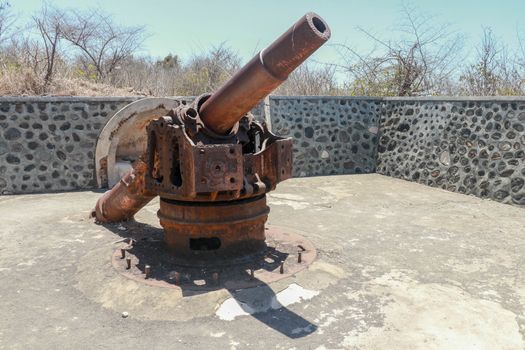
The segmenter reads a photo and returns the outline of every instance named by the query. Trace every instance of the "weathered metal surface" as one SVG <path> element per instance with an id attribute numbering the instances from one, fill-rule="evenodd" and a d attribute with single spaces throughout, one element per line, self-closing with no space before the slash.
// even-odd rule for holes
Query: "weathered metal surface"
<path id="1" fill-rule="evenodd" d="M 262 51 L 213 95 L 203 93 L 190 105 L 181 105 L 169 111 L 166 116 L 150 121 L 147 127 L 147 149 L 144 163 L 140 163 L 111 191 L 103 196 L 97 205 L 96 217 L 104 222 L 128 219 L 155 195 L 161 196 L 158 216 L 164 231 L 164 240 L 172 255 L 186 258 L 190 261 L 206 261 L 216 264 L 222 258 L 232 258 L 265 251 L 265 225 L 269 211 L 265 194 L 274 189 L 278 183 L 291 177 L 293 160 L 292 139 L 280 137 L 270 132 L 265 124 L 257 122 L 249 112 L 258 102 L 285 80 L 287 76 L 330 37 L 330 30 L 324 21 L 315 13 L 308 13 L 266 49 Z M 158 273 L 156 266 L 148 265 L 146 280 Z M 281 275 L 286 274 L 287 266 L 281 261 L 275 267 Z M 214 285 L 220 285 L 222 278 L 213 271 L 212 280 Z M 297 264 L 308 259 L 308 254 L 302 252 Z M 123 258 L 127 270 L 131 270 L 127 259 Z"/>
<path id="2" fill-rule="evenodd" d="M 103 223 L 121 221 L 130 219 L 137 212 L 154 198 L 156 195 L 146 190 L 145 185 L 145 175 L 147 171 L 147 164 L 139 159 L 133 165 L 133 169 L 126 175 L 110 190 L 106 192 L 99 199 L 91 215 L 98 221 Z"/>
<path id="3" fill-rule="evenodd" d="M 264 227 L 269 209 L 266 205 L 265 193 L 276 188 L 277 183 L 292 176 L 292 140 L 279 137 L 273 134 L 263 125 L 255 121 L 252 116 L 243 116 L 237 127 L 227 135 L 217 135 L 202 122 L 197 106 L 206 96 L 202 96 L 191 106 L 174 110 L 169 115 L 152 122 L 147 126 L 148 136 L 146 187 L 148 191 L 158 194 L 161 198 L 158 215 L 165 232 L 165 241 L 175 254 L 189 257 L 205 249 L 208 257 L 242 255 L 264 248 Z"/>
<path id="4" fill-rule="evenodd" d="M 265 239 L 264 225 L 267 219 L 269 208 L 266 204 L 266 196 L 262 196 L 254 198 L 227 202 L 180 202 L 161 198 L 158 214 L 161 225 L 164 229 L 166 242 L 176 255 L 192 256 L 199 252 L 203 253 L 212 258 L 219 256 L 236 256 L 250 253 L 263 248 Z"/>
<path id="5" fill-rule="evenodd" d="M 229 132 L 242 116 L 248 112 L 262 99 L 284 82 L 289 74 L 330 38 L 331 32 L 328 26 L 321 17 L 314 13 L 307 13 L 296 22 L 293 26 L 270 45 L 258 54 L 226 83 L 199 107 L 199 112 L 203 121 L 210 129 L 219 134 L 223 134 Z"/>
<path id="6" fill-rule="evenodd" d="M 294 275 L 308 267 L 315 260 L 317 252 L 313 244 L 299 231 L 269 225 L 266 229 L 266 246 L 258 252 L 240 257 L 217 257 L 211 262 L 203 254 L 192 257 L 176 255 L 160 241 L 153 239 L 139 240 L 131 245 L 126 245 L 126 259 L 121 257 L 120 249 L 116 249 L 113 255 L 112 262 L 113 267 L 123 276 L 148 285 L 182 290 L 186 294 L 196 293 L 224 288 L 233 289 L 249 288 L 270 283 Z M 150 277 L 145 279 L 145 265 L 150 265 Z M 297 262 L 300 253 L 302 262 Z M 279 272 L 283 265 L 283 274 Z M 218 279 L 214 281 L 214 273 Z"/>
<path id="7" fill-rule="evenodd" d="M 200 122 L 199 115 L 195 112 L 194 118 L 199 126 L 192 130 L 178 118 L 168 116 L 152 122 L 148 127 L 148 145 L 147 160 L 149 172 L 146 178 L 146 188 L 162 197 L 182 201 L 197 201 L 201 202 L 238 200 L 258 196 L 274 189 L 277 183 L 291 177 L 292 173 L 292 139 L 275 136 L 263 125 L 259 124 L 250 117 L 243 117 L 241 126 L 226 137 L 209 136 L 209 130 Z"/>
<path id="8" fill-rule="evenodd" d="M 115 113 L 106 124 L 100 133 L 97 142 L 95 156 L 95 163 L 97 178 L 97 183 L 99 188 L 109 187 L 110 188 L 117 184 L 122 176 L 118 176 L 116 165 L 119 161 L 124 160 L 134 161 L 144 154 L 147 144 L 146 139 L 147 135 L 146 130 L 146 126 L 151 120 L 160 118 L 170 110 L 179 106 L 180 102 L 171 98 L 144 98 L 127 105 Z"/>

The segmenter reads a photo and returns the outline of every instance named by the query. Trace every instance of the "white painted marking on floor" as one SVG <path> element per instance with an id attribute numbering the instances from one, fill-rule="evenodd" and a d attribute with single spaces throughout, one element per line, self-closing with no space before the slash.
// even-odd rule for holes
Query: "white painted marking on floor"
<path id="1" fill-rule="evenodd" d="M 253 303 L 249 304 L 245 302 L 238 301 L 234 298 L 230 298 L 223 302 L 216 312 L 216 314 L 220 319 L 230 321 L 234 320 L 238 316 L 250 315 L 256 313 L 265 312 L 271 309 L 277 310 L 276 309 L 300 302 L 304 300 L 308 300 L 319 294 L 319 291 L 308 290 L 294 283 L 271 298 L 266 300 L 255 300 Z"/>

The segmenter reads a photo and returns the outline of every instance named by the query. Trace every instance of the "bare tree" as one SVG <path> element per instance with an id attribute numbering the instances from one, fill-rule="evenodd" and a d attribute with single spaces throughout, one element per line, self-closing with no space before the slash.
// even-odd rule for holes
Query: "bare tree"
<path id="1" fill-rule="evenodd" d="M 116 24 L 111 16 L 99 10 L 81 11 L 61 9 L 44 4 L 41 11 L 33 16 L 29 30 L 13 30 L 13 18 L 8 0 L 0 0 L 0 94 L 132 94 L 161 96 L 174 95 L 196 95 L 206 91 L 213 92 L 240 68 L 240 59 L 237 53 L 223 43 L 183 61 L 176 55 L 170 54 L 161 59 L 141 56 L 137 54 L 145 38 L 144 26 L 124 27 Z M 449 30 L 450 25 L 436 25 L 436 21 L 430 16 L 419 14 L 413 6 L 403 5 L 402 20 L 398 21 L 388 37 L 384 38 L 362 28 L 357 29 L 376 46 L 369 52 L 361 52 L 345 44 L 335 44 L 342 58 L 341 64 L 322 64 L 311 62 L 298 68 L 275 93 L 286 95 L 340 95 L 344 94 L 381 96 L 454 95 L 460 94 L 483 95 L 513 95 L 525 93 L 525 33 L 518 34 L 519 48 L 516 52 L 510 52 L 503 41 L 495 36 L 490 28 L 485 28 L 472 64 L 460 64 L 462 36 Z M 342 84 L 339 82 L 341 70 L 350 78 Z"/>
<path id="2" fill-rule="evenodd" d="M 214 46 L 206 53 L 192 56 L 188 62 L 182 69 L 180 82 L 177 90 L 182 95 L 197 95 L 203 92 L 212 92 L 222 85 L 228 78 L 240 68 L 240 59 L 237 53 L 223 43 Z"/>
<path id="3" fill-rule="evenodd" d="M 15 17 L 10 10 L 10 4 L 7 0 L 2 0 L 0 3 L 0 44 L 3 44 L 11 37 L 12 33 L 13 26 L 15 22 Z"/>
<path id="4" fill-rule="evenodd" d="M 59 44 L 62 36 L 62 27 L 63 29 L 62 20 L 66 14 L 56 8 L 49 7 L 45 4 L 39 14 L 32 17 L 35 26 L 38 31 L 41 38 L 45 54 L 45 65 L 44 86 L 47 86 L 52 79 L 54 73 L 56 60 L 58 55 Z"/>
<path id="5" fill-rule="evenodd" d="M 517 36 L 519 47 L 518 51 L 516 55 L 516 69 L 518 72 L 519 79 L 521 91 L 525 94 L 525 32 L 519 32 L 518 30 Z"/>
<path id="6" fill-rule="evenodd" d="M 477 53 L 474 64 L 467 66 L 461 74 L 460 79 L 463 94 L 482 96 L 507 95 L 515 95 L 520 93 L 521 87 L 521 80 L 514 62 L 509 58 L 506 46 L 496 38 L 491 28 L 485 26 L 481 40 L 480 45 L 477 49 Z"/>
<path id="7" fill-rule="evenodd" d="M 275 94 L 282 95 L 337 95 L 343 93 L 338 87 L 336 76 L 335 77 L 336 70 L 334 66 L 321 64 L 316 66 L 306 63 L 297 68 L 280 87 L 276 90 Z"/>
<path id="8" fill-rule="evenodd" d="M 465 91 L 469 94 L 481 96 L 491 96 L 496 94 L 498 81 L 497 72 L 499 62 L 498 61 L 498 57 L 504 48 L 497 42 L 491 28 L 487 27 L 483 29 L 483 34 L 480 47 L 477 50 L 477 54 L 476 63 L 471 65 L 466 68 L 465 72 L 461 75 L 460 79 L 465 85 Z"/>
<path id="9" fill-rule="evenodd" d="M 111 15 L 104 13 L 99 10 L 92 10 L 84 12 L 73 11 L 63 19 L 63 35 L 65 39 L 80 50 L 82 63 L 88 72 L 92 66 L 96 72 L 95 80 L 103 80 L 111 73 L 127 58 L 136 53 L 143 43 L 145 39 L 145 28 L 142 26 L 122 27 L 115 24 Z"/>
<path id="10" fill-rule="evenodd" d="M 407 96 L 437 94 L 448 77 L 456 70 L 455 60 L 460 50 L 462 39 L 461 35 L 451 32 L 448 24 L 436 25 L 431 16 L 421 14 L 412 6 L 404 4 L 402 8 L 402 19 L 399 24 L 394 30 L 397 40 L 386 40 L 374 35 L 371 31 L 361 28 L 357 28 L 377 45 L 373 51 L 362 55 L 348 45 L 342 44 L 337 45 L 344 62 L 340 67 L 349 73 L 352 81 L 347 85 L 351 93 L 356 93 L 374 95 L 390 95 Z"/>
<path id="11" fill-rule="evenodd" d="M 111 77 L 111 85 L 119 88 L 123 88 L 131 92 L 142 94 L 160 96 L 173 96 L 179 94 L 177 90 L 181 73 L 181 68 L 175 64 L 170 60 L 164 61 L 156 61 L 148 57 L 129 57 L 120 64 L 120 68 L 115 70 Z"/>

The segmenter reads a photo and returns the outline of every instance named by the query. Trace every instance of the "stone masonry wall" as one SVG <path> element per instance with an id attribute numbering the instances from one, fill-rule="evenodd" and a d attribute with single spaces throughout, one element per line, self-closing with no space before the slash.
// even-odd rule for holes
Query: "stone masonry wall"
<path id="1" fill-rule="evenodd" d="M 0 193 L 29 193 L 87 189 L 95 187 L 95 147 L 99 133 L 111 116 L 121 108 L 135 100 L 135 98 L 85 98 L 71 97 L 41 98 L 29 97 L 31 98 L 0 98 Z"/>
<path id="2" fill-rule="evenodd" d="M 428 185 L 466 194 L 470 194 L 525 207 L 525 99 L 511 99 L 507 98 L 493 99 L 403 99 L 385 99 L 381 117 L 377 167 L 377 173 L 414 181 Z"/>
<path id="3" fill-rule="evenodd" d="M 271 97 L 270 102 L 270 112 L 272 129 L 276 134 L 293 138 L 294 146 L 294 176 L 305 176 L 339 174 L 352 174 L 375 172 L 377 136 L 381 105 L 381 101 L 373 98 L 332 97 Z"/>
<path id="4" fill-rule="evenodd" d="M 394 98 L 338 97 L 291 97 L 273 96 L 253 110 L 258 120 L 266 120 L 276 134 L 294 138 L 294 176 L 301 176 L 377 172 L 381 174 L 418 182 L 452 191 L 473 195 L 525 207 L 525 98 Z M 116 111 L 138 98 L 40 97 L 0 98 L 0 193 L 29 193 L 87 189 L 95 187 L 94 155 L 97 138 L 104 125 Z"/>

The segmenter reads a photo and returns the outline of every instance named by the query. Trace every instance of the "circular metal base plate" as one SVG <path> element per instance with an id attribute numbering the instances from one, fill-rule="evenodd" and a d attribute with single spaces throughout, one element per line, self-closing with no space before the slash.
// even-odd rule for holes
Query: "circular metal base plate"
<path id="1" fill-rule="evenodd" d="M 267 284 L 293 275 L 304 269 L 316 259 L 316 250 L 312 243 L 299 233 L 290 229 L 267 225 L 266 230 L 266 246 L 257 253 L 237 258 L 222 258 L 211 251 L 197 251 L 192 258 L 176 257 L 163 240 L 141 240 L 119 248 L 114 252 L 112 260 L 113 267 L 121 274 L 126 277 L 149 285 L 167 288 L 176 288 L 184 291 L 201 292 L 225 288 L 230 290 L 248 288 L 263 284 Z M 124 257 L 121 255 L 124 248 Z"/>

